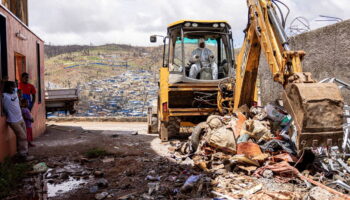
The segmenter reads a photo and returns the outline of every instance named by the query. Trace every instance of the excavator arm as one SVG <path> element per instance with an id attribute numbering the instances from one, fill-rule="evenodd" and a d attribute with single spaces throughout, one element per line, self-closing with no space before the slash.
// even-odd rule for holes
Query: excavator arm
<path id="1" fill-rule="evenodd" d="M 257 81 L 259 62 L 261 52 L 263 52 L 274 81 L 280 83 L 284 88 L 282 96 L 284 105 L 287 110 L 292 116 L 297 129 L 297 147 L 299 150 L 308 147 L 340 145 L 343 137 L 343 132 L 342 128 L 343 120 L 343 100 L 339 90 L 335 84 L 316 83 L 312 78 L 310 73 L 302 71 L 302 60 L 305 55 L 305 51 L 292 51 L 289 46 L 288 40 L 276 11 L 273 0 L 247 0 L 247 4 L 249 9 L 248 18 L 248 24 L 245 30 L 245 39 L 237 58 L 235 90 L 234 91 L 234 110 L 243 105 L 253 106 L 256 101 L 257 93 Z M 272 93 L 277 91 L 269 91 Z"/>

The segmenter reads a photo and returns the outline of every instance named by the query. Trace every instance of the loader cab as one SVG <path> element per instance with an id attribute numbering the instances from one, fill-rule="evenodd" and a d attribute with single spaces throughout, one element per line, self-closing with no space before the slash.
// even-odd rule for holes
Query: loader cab
<path id="1" fill-rule="evenodd" d="M 167 35 L 164 39 L 163 67 L 168 69 L 169 75 L 169 83 L 194 82 L 219 82 L 220 80 L 234 76 L 234 58 L 232 34 L 230 25 L 224 21 L 193 21 L 181 20 L 169 25 L 167 31 Z M 151 35 L 150 41 L 155 43 L 156 37 Z"/>
<path id="2" fill-rule="evenodd" d="M 234 60 L 233 43 L 231 29 L 230 25 L 224 21 L 206 21 L 182 20 L 168 25 L 167 32 L 167 36 L 163 37 L 164 46 L 163 53 L 163 64 L 159 71 L 159 85 L 157 107 L 152 108 L 149 123 L 149 130 L 154 130 L 157 125 L 157 130 L 162 141 L 166 141 L 170 138 L 183 133 L 179 130 L 186 130 L 205 120 L 211 114 L 218 112 L 217 100 L 219 84 L 235 76 L 234 68 L 235 64 Z M 156 42 L 158 36 L 155 35 L 150 37 L 150 42 Z"/>

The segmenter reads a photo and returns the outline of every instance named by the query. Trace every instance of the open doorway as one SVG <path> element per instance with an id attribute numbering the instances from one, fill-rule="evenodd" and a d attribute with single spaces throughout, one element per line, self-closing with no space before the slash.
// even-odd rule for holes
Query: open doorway
<path id="1" fill-rule="evenodd" d="M 15 73 L 15 80 L 17 84 L 18 84 L 21 79 L 21 74 L 24 72 L 26 72 L 26 60 L 25 56 L 24 56 L 21 54 L 15 52 L 15 59 L 14 57 L 15 65 L 15 69 L 14 67 Z"/>

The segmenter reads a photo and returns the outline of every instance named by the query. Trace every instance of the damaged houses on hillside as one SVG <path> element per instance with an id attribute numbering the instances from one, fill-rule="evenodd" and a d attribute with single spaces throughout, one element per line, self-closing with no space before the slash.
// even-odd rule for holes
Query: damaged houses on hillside
<path id="1" fill-rule="evenodd" d="M 43 98 L 44 90 L 44 41 L 29 29 L 28 24 L 28 14 L 27 1 L 25 0 L 20 1 L 14 0 L 2 0 L 0 7 L 0 64 L 1 68 L 0 75 L 1 82 L 8 80 L 18 82 L 22 73 L 25 72 L 29 73 L 30 82 L 36 87 L 37 93 L 36 101 L 32 111 L 32 115 L 36 119 L 33 125 L 33 130 L 34 136 L 41 135 L 45 130 L 45 103 Z M 13 155 L 16 151 L 16 141 L 15 136 L 12 131 L 8 126 L 6 122 L 6 118 L 2 109 L 0 111 L 0 128 L 1 132 L 0 137 L 0 160 L 3 160 L 6 156 Z"/>
<path id="2" fill-rule="evenodd" d="M 153 81 L 154 77 L 150 71 L 142 70 L 128 70 L 121 74 L 102 80 L 95 80 L 79 86 L 80 96 L 80 100 L 77 106 L 77 112 L 76 116 L 105 116 L 142 117 L 146 116 L 147 109 L 156 98 L 157 96 L 157 84 Z"/>

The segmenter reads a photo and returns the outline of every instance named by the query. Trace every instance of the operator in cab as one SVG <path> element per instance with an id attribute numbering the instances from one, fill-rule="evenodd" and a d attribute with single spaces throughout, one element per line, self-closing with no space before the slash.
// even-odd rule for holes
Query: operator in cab
<path id="1" fill-rule="evenodd" d="M 205 47 L 205 42 L 204 38 L 200 38 L 198 42 L 198 48 L 193 51 L 191 57 L 190 61 L 191 65 L 189 75 L 190 78 L 197 79 L 198 74 L 200 74 L 199 79 L 204 80 L 214 80 L 218 79 L 218 67 L 216 63 L 215 62 L 214 55 L 212 51 Z"/>

